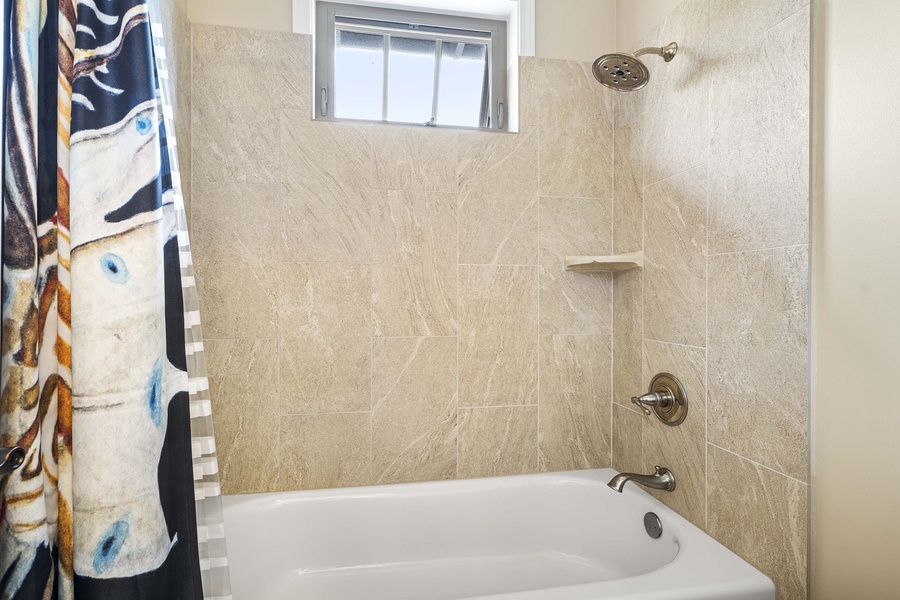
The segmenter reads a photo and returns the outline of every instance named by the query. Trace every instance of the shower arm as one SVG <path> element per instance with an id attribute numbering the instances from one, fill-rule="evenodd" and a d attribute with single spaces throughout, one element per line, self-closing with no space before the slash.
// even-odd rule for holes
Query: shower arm
<path id="1" fill-rule="evenodd" d="M 640 49 L 634 53 L 635 58 L 644 55 L 653 54 L 662 57 L 665 62 L 670 62 L 676 55 L 678 48 L 677 43 L 673 42 L 663 47 L 648 47 Z"/>

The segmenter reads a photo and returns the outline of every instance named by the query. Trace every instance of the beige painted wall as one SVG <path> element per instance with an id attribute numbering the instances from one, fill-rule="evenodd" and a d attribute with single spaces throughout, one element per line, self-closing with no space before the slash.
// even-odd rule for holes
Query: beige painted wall
<path id="1" fill-rule="evenodd" d="M 615 47 L 616 9 L 616 0 L 536 0 L 536 41 L 537 55 L 542 57 L 573 60 L 591 61 L 601 54 L 613 51 Z M 244 0 L 189 0 L 189 15 L 192 23 L 217 25 L 279 31 L 292 31 L 292 0 L 258 0 L 251 2 Z"/>
<path id="2" fill-rule="evenodd" d="M 616 0 L 536 0 L 535 8 L 536 18 L 535 36 L 536 46 L 536 55 L 540 57 L 585 61 L 592 61 L 603 54 L 615 51 L 616 25 Z"/>
<path id="3" fill-rule="evenodd" d="M 721 2 L 717 0 L 685 0 L 666 18 L 657 36 L 680 43 L 681 51 L 671 63 L 650 59 L 652 78 L 645 90 L 616 97 L 614 225 L 616 252 L 645 251 L 645 269 L 616 275 L 614 286 L 614 417 L 613 464 L 616 469 L 649 472 L 658 464 L 671 468 L 679 481 L 676 491 L 656 496 L 776 581 L 779 600 L 804 600 L 807 596 L 808 397 L 809 9 L 807 0 Z M 675 429 L 635 411 L 629 398 L 647 390 L 651 379 L 660 372 L 674 373 L 683 382 L 691 404 L 686 421 Z M 746 55 L 760 57 L 759 75 L 746 76 Z"/>
<path id="4" fill-rule="evenodd" d="M 292 31 L 292 0 L 188 0 L 188 12 L 191 23 L 215 25 L 288 32 Z"/>
<path id="5" fill-rule="evenodd" d="M 645 36 L 657 26 L 680 4 L 682 0 L 616 0 L 616 46 L 621 52 L 630 50 L 643 41 Z M 661 41 L 657 42 L 651 42 L 655 45 L 662 45 L 672 40 Z"/>
<path id="6" fill-rule="evenodd" d="M 228 494 L 447 479 L 601 467 L 610 465 L 612 284 L 610 274 L 563 272 L 563 256 L 610 253 L 612 225 L 612 94 L 594 82 L 586 64 L 534 58 L 522 59 L 521 134 L 310 121 L 310 36 L 193 25 L 193 203 L 190 217 L 223 489 Z"/>
<path id="7" fill-rule="evenodd" d="M 900 280 L 898 276 L 896 232 L 900 217 L 900 169 L 900 123 L 895 112 L 900 91 L 900 74 L 895 61 L 896 24 L 900 22 L 900 5 L 894 0 L 871 0 L 849 3 L 839 0 L 819 0 L 817 4 L 815 48 L 816 168 L 815 222 L 813 252 L 814 371 L 813 376 L 812 598 L 821 600 L 900 598 L 900 512 L 900 481 L 897 462 L 900 451 L 900 402 L 890 391 L 900 352 Z M 877 91 L 849 84 L 845 75 L 862 53 L 869 57 L 867 68 L 879 73 Z"/>

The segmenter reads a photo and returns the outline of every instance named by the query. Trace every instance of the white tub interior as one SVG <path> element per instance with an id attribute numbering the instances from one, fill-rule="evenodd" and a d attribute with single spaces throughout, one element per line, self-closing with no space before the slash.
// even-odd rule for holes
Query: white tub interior
<path id="1" fill-rule="evenodd" d="M 664 530 L 661 539 L 649 538 L 642 521 L 652 502 L 661 513 L 667 509 L 645 494 L 632 489 L 620 496 L 603 484 L 614 471 L 593 471 L 593 476 L 558 474 L 343 490 L 226 497 L 227 536 L 235 600 L 456 600 L 557 589 L 625 580 L 660 570 L 678 558 L 683 521 L 676 524 L 673 513 L 661 514 Z"/>

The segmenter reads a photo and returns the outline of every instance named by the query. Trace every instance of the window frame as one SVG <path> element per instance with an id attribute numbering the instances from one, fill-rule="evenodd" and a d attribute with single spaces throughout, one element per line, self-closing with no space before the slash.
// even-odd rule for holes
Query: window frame
<path id="1" fill-rule="evenodd" d="M 329 121 L 379 123 L 457 129 L 474 129 L 484 131 L 509 131 L 509 111 L 507 99 L 507 23 L 499 20 L 440 14 L 330 2 L 316 2 L 315 77 L 315 119 Z M 391 29 L 390 24 L 406 24 L 429 28 L 460 30 L 460 34 L 420 31 L 414 28 L 397 28 L 398 36 L 433 40 L 487 43 L 488 57 L 489 95 L 489 127 L 468 127 L 427 123 L 408 123 L 385 120 L 361 120 L 336 117 L 334 112 L 339 93 L 335 88 L 335 30 L 337 17 L 355 20 L 373 21 L 381 27 Z M 436 106 L 439 86 L 436 80 L 434 87 L 433 112 Z M 489 37 L 467 36 L 465 32 L 485 32 Z M 436 79 L 439 75 L 441 54 L 437 51 L 438 65 L 435 70 Z M 386 99 L 388 91 L 386 87 L 384 93 Z"/>

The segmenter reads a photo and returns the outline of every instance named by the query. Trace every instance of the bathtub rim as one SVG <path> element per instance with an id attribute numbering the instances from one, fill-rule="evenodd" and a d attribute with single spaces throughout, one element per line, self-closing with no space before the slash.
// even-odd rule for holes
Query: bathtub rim
<path id="1" fill-rule="evenodd" d="M 659 516 L 665 527 L 670 528 L 679 547 L 677 554 L 669 563 L 647 573 L 609 581 L 473 597 L 464 600 L 602 600 L 617 598 L 633 600 L 717 600 L 725 598 L 747 600 L 775 600 L 775 585 L 769 578 L 695 525 L 635 484 L 630 484 L 622 491 L 621 498 L 642 505 Z M 618 494 L 607 487 L 607 482 L 619 472 L 610 468 L 425 482 L 223 496 L 227 534 L 229 513 L 237 510 L 245 511 L 253 507 L 280 507 L 309 502 L 334 501 L 366 498 L 419 497 L 447 495 L 446 488 L 456 488 L 461 492 L 474 492 L 513 487 L 532 487 L 537 482 L 559 486 L 572 485 L 593 489 L 602 493 Z"/>

